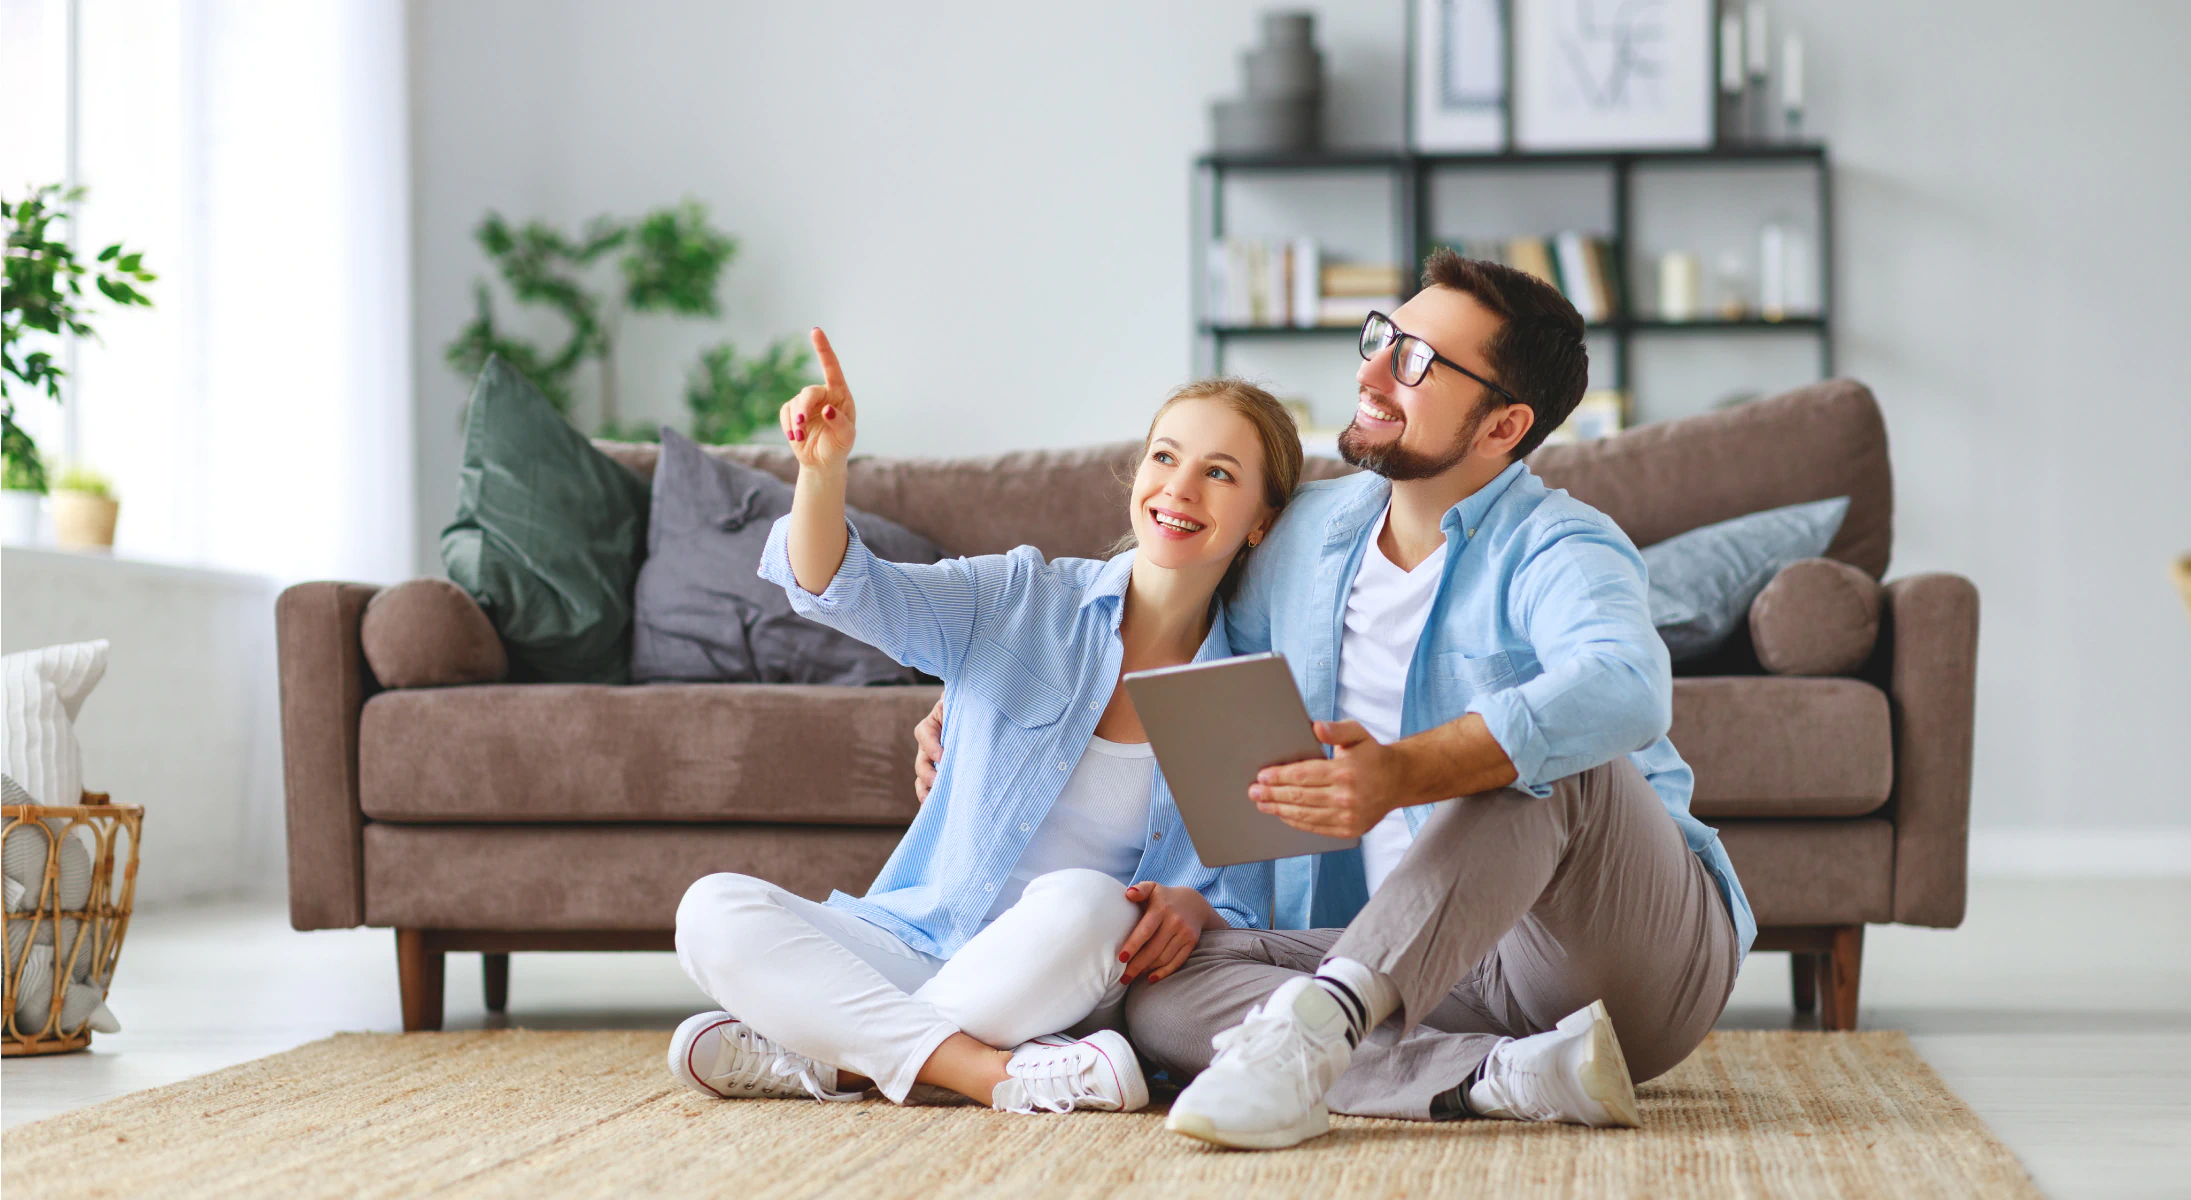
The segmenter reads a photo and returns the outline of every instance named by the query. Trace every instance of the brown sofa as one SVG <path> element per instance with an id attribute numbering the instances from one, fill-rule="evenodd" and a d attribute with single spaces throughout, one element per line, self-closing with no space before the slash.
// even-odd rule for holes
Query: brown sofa
<path id="1" fill-rule="evenodd" d="M 376 651 L 391 678 L 432 681 L 441 655 L 456 686 L 382 686 L 360 633 L 374 586 L 314 581 L 284 591 L 277 607 L 292 923 L 298 930 L 376 925 L 396 929 L 405 1028 L 439 1027 L 445 952 L 483 951 L 490 1010 L 506 1004 L 508 952 L 557 949 L 669 949 L 678 897 L 695 877 L 725 870 L 763 875 L 807 896 L 865 889 L 914 811 L 911 731 L 937 690 L 709 684 L 623 687 L 502 683 L 497 647 L 463 649 L 466 613 L 433 626 L 437 603 L 389 604 L 376 617 Z M 1867 388 L 1836 380 L 1729 410 L 1645 427 L 1601 442 L 1540 448 L 1531 467 L 1615 518 L 1640 546 L 1749 511 L 1847 494 L 1851 506 L 1828 556 L 1859 570 L 1880 611 L 1875 647 L 1843 678 L 1765 674 L 1746 636 L 1700 667 L 1677 671 L 1672 739 L 1696 772 L 1695 811 L 1720 828 L 1762 927 L 1758 949 L 1793 951 L 1796 1008 L 1808 1011 L 1820 997 L 1825 1028 L 1854 1027 L 1863 926 L 1885 922 L 1954 927 L 1963 917 L 1977 615 L 1976 589 L 1960 576 L 1927 573 L 1875 587 L 1890 562 L 1893 492 L 1883 420 Z M 982 555 L 1030 542 L 1052 555 L 1099 555 L 1125 528 L 1123 473 L 1137 445 L 955 461 L 860 459 L 851 470 L 850 502 L 923 531 L 950 552 Z M 793 466 L 782 452 L 746 447 L 723 451 L 788 477 Z M 653 447 L 603 444 L 642 475 L 652 474 Z M 1810 611 L 1783 586 L 1835 575 L 1829 567 L 1768 590 L 1793 611 Z M 1312 459 L 1311 476 L 1341 473 L 1343 464 Z"/>

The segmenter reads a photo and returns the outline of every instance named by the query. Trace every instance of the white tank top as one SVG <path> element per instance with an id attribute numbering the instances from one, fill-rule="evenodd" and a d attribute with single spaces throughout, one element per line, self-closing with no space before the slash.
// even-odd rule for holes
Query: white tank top
<path id="1" fill-rule="evenodd" d="M 1122 887 L 1132 884 L 1146 844 L 1155 765 L 1152 748 L 1146 743 L 1118 743 L 1094 736 L 1051 809 L 1035 830 L 985 920 L 993 920 L 1019 899 L 1029 881 L 1049 872 L 1069 868 L 1092 868 L 1118 879 Z"/>

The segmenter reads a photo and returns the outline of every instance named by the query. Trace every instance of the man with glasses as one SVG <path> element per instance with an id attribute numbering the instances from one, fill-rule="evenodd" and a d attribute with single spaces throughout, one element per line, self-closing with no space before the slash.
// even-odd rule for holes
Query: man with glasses
<path id="1" fill-rule="evenodd" d="M 1440 251 L 1426 260 L 1422 292 L 1363 326 L 1357 411 L 1338 446 L 1362 474 L 1304 486 L 1256 554 L 1227 618 L 1234 652 L 1283 651 L 1332 757 L 1265 770 L 1250 791 L 1257 806 L 1304 830 L 1362 839 L 1360 848 L 1280 862 L 1274 930 L 1211 930 L 1179 972 L 1129 993 L 1128 1030 L 1147 1060 L 1181 1077 L 1201 1072 L 1171 1107 L 1171 1129 L 1222 1146 L 1277 1149 L 1324 1133 L 1329 1112 L 1433 1120 L 1467 1116 L 1633 1126 L 1640 1122 L 1633 1086 L 1680 1063 L 1717 1022 L 1756 928 L 1718 835 L 1688 813 L 1692 774 L 1669 741 L 1670 660 L 1648 617 L 1645 568 L 1633 544 L 1608 517 L 1539 481 L 1521 460 L 1572 412 L 1588 382 L 1584 322 L 1555 288 L 1518 271 Z M 937 726 L 923 724 L 924 751 L 937 745 Z"/>

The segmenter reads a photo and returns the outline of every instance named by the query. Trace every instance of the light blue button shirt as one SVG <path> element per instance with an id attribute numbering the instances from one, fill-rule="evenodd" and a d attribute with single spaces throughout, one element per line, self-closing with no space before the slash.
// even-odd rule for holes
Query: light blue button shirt
<path id="1" fill-rule="evenodd" d="M 945 748 L 934 786 L 919 813 L 864 898 L 835 892 L 827 902 L 890 930 L 915 949 L 947 959 L 976 933 L 1087 746 L 1119 679 L 1123 648 L 1118 632 L 1133 559 L 1131 551 L 1107 561 L 1065 558 L 1047 562 L 1035 548 L 928 564 L 899 564 L 877 559 L 849 524 L 846 557 L 825 592 L 817 597 L 798 586 L 789 561 L 787 516 L 772 527 L 758 574 L 785 589 L 798 613 L 850 635 L 946 682 Z M 1154 779 L 1144 850 L 1134 879 L 1197 889 L 1233 927 L 1268 928 L 1273 895 L 1272 863 L 1209 868 L 1199 862 L 1160 769 Z M 1230 653 L 1223 613 L 1217 611 L 1195 661 L 1223 658 Z"/>
<path id="2" fill-rule="evenodd" d="M 1404 684 L 1403 737 L 1477 712 L 1519 773 L 1514 787 L 1545 797 L 1555 781 L 1627 754 L 1645 776 L 1726 899 L 1744 954 L 1755 939 L 1755 919 L 1718 834 L 1688 812 L 1694 775 L 1666 737 L 1671 719 L 1671 660 L 1649 617 L 1645 565 L 1633 544 L 1611 519 L 1560 490 L 1549 490 L 1524 464 L 1516 463 L 1447 512 L 1441 522 L 1447 548 L 1442 579 Z M 1365 472 L 1303 486 L 1254 557 L 1228 615 L 1232 648 L 1242 654 L 1274 649 L 1286 655 L 1312 716 L 1336 720 L 1340 645 L 1350 587 L 1390 495 L 1390 481 Z M 1368 899 L 1366 878 L 1358 849 L 1280 861 L 1274 922 L 1278 928 L 1332 928 L 1346 925 Z M 1410 832 L 1419 832 L 1431 805 L 1403 808 Z"/>

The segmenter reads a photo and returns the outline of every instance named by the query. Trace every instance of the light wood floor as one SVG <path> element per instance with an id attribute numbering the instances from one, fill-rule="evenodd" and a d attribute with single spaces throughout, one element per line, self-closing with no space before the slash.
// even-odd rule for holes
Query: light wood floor
<path id="1" fill-rule="evenodd" d="M 2191 1187 L 2191 880 L 2087 882 L 1986 881 L 1973 885 L 1969 921 L 1954 932 L 1874 926 L 1866 944 L 1863 1026 L 1907 1029 L 1921 1053 L 2017 1153 L 2047 1193 L 2059 1197 L 2183 1197 Z M 126 1028 L 85 1053 L 36 1060 L 10 1059 L 0 1069 L 0 1119 L 11 1126 L 283 1050 L 339 1030 L 398 1030 L 393 934 L 381 929 L 296 934 L 277 900 L 227 903 L 140 914 L 128 935 L 111 1004 Z M 666 955 L 539 954 L 513 956 L 510 1020 L 536 1028 L 665 1028 L 708 1004 Z M 1747 965 L 1722 1027 L 1783 1029 L 1792 1023 L 1786 956 L 1759 953 Z M 448 996 L 449 1028 L 485 1026 L 476 955 L 452 955 Z"/>

